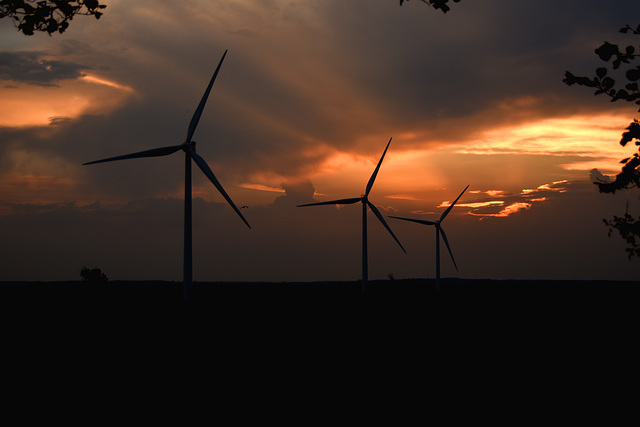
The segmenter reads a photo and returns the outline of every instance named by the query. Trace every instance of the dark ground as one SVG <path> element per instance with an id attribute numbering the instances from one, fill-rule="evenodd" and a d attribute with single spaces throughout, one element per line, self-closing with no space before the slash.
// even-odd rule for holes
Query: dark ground
<path id="1" fill-rule="evenodd" d="M 519 411 L 517 420 L 539 413 L 541 408 L 568 408 L 568 398 L 610 396 L 638 382 L 629 375 L 637 370 L 637 339 L 640 328 L 640 282 L 443 280 L 441 292 L 436 293 L 434 280 L 371 281 L 369 291 L 363 296 L 359 282 L 307 283 L 196 283 L 190 301 L 183 301 L 181 283 L 153 281 L 136 282 L 110 281 L 102 284 L 82 282 L 12 283 L 0 282 L 0 339 L 5 370 L 15 375 L 26 396 L 49 383 L 49 394 L 67 397 L 60 386 L 73 380 L 76 392 L 89 400 L 97 400 L 91 390 L 105 388 L 111 397 L 126 395 L 137 406 L 143 391 L 170 397 L 185 395 L 200 399 L 194 406 L 216 411 L 230 401 L 246 403 L 276 398 L 278 417 L 283 406 L 307 402 L 309 413 L 323 412 L 334 405 L 362 408 L 355 397 L 369 392 L 387 409 L 393 397 L 401 397 L 404 410 L 413 406 L 421 412 L 442 408 L 448 418 L 464 413 L 480 419 L 478 412 L 460 408 L 463 402 L 484 402 L 485 418 L 505 417 L 507 407 L 528 407 Z M 228 397 L 225 402 L 196 390 L 212 391 Z M 626 401 L 616 394 L 616 405 L 626 406 Z M 583 407 L 574 411 L 592 411 Z"/>
<path id="2" fill-rule="evenodd" d="M 532 333 L 564 341 L 575 335 L 609 337 L 615 336 L 624 341 L 640 332 L 640 282 L 594 281 L 536 281 L 443 279 L 440 292 L 436 292 L 434 279 L 370 281 L 368 291 L 363 295 L 360 282 L 286 283 L 195 283 L 189 300 L 185 302 L 181 283 L 157 281 L 59 282 L 0 282 L 0 325 L 21 327 L 28 324 L 36 325 L 34 330 L 76 330 L 85 334 L 94 331 L 119 331 L 134 335 L 164 331 L 181 334 L 192 333 L 228 335 L 235 331 L 254 337 L 282 333 L 303 337 L 330 331 L 343 338 L 380 334 L 390 336 L 408 335 L 419 341 L 439 334 L 448 340 L 460 335 L 474 340 L 487 334 L 506 340 Z M 446 330 L 456 332 L 447 336 Z"/>
<path id="3" fill-rule="evenodd" d="M 369 282 L 367 294 L 363 295 L 360 281 L 308 282 L 194 282 L 193 301 L 206 300 L 223 296 L 234 298 L 273 298 L 340 297 L 366 299 L 368 295 L 372 297 L 406 297 L 419 296 L 427 298 L 505 297 L 510 298 L 547 295 L 551 292 L 557 296 L 591 297 L 596 296 L 623 296 L 640 295 L 640 281 L 566 281 L 544 280 L 490 280 L 442 278 L 440 292 L 435 293 L 435 279 L 413 279 L 375 280 Z M 102 282 L 72 281 L 44 282 L 22 282 L 0 281 L 0 298 L 34 299 L 91 299 L 95 298 L 120 299 L 138 298 L 151 300 L 158 299 L 182 299 L 182 282 L 160 281 L 127 281 L 117 280 Z"/>
<path id="4" fill-rule="evenodd" d="M 54 305 L 58 307 L 89 306 L 121 307 L 134 305 L 141 307 L 163 306 L 167 304 L 183 307 L 298 307 L 336 307 L 354 304 L 394 307 L 421 305 L 432 309 L 453 308 L 539 308 L 563 307 L 567 309 L 586 309 L 591 306 L 597 306 L 601 309 L 611 309 L 617 306 L 633 306 L 640 301 L 640 282 L 616 281 L 483 280 L 455 279 L 443 279 L 440 292 L 435 292 L 435 279 L 382 280 L 369 282 L 368 291 L 363 294 L 360 281 L 342 282 L 290 282 L 280 283 L 194 282 L 190 300 L 184 302 L 182 284 L 178 282 L 156 281 L 112 281 L 97 283 L 79 281 L 61 282 L 0 282 L 0 304 L 5 307 L 31 305 Z"/>

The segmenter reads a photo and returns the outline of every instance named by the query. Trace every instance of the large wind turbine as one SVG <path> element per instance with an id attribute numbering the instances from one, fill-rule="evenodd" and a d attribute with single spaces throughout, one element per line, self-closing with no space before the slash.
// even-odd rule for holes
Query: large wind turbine
<path id="1" fill-rule="evenodd" d="M 389 232 L 394 239 L 400 246 L 402 250 L 407 253 L 390 228 L 377 208 L 368 199 L 369 195 L 382 162 L 391 142 L 390 139 L 366 187 L 365 193 L 361 197 L 351 198 L 322 202 L 300 205 L 296 207 L 301 207 L 321 205 L 336 205 L 362 203 L 362 292 L 366 292 L 368 281 L 368 265 L 367 242 L 367 208 L 368 206 L 375 215 Z"/>
<path id="2" fill-rule="evenodd" d="M 166 156 L 181 150 L 185 152 L 185 179 L 184 232 L 184 261 L 183 284 L 183 295 L 185 299 L 189 298 L 192 285 L 192 201 L 191 160 L 193 160 L 201 170 L 218 190 L 249 228 L 251 227 L 226 192 L 202 157 L 196 153 L 195 143 L 192 139 L 213 85 L 226 55 L 228 51 L 225 51 L 195 112 L 189 125 L 186 138 L 182 144 L 143 151 L 85 163 L 84 165 L 136 158 Z"/>
<path id="3" fill-rule="evenodd" d="M 449 252 L 457 272 L 458 269 L 446 236 L 441 224 L 445 218 L 469 186 L 469 184 L 448 208 L 444 211 L 439 220 L 435 221 L 431 221 L 416 219 L 391 216 L 389 217 L 392 218 L 414 222 L 425 225 L 434 225 L 436 229 L 436 290 L 439 291 L 440 287 L 440 235 L 442 235 L 443 240 Z"/>

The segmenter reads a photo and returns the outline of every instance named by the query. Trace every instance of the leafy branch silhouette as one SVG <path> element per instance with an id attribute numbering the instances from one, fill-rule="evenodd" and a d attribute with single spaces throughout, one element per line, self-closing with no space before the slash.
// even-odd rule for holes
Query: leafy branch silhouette
<path id="1" fill-rule="evenodd" d="M 637 63 L 640 56 L 635 47 L 631 45 L 626 46 L 623 50 L 617 45 L 606 41 L 595 50 L 596 55 L 603 61 L 611 65 L 611 70 L 607 67 L 597 67 L 594 77 L 577 76 L 569 71 L 565 72 L 564 83 L 570 86 L 575 84 L 596 89 L 594 95 L 604 95 L 610 98 L 611 103 L 621 100 L 640 105 L 640 90 L 638 82 L 640 78 L 640 67 Z M 621 172 L 617 174 L 614 181 L 600 181 L 595 183 L 601 193 L 614 193 L 619 190 L 640 187 L 640 153 L 634 153 L 634 155 L 621 160 L 622 167 Z M 614 216 L 613 220 L 603 220 L 609 228 L 609 237 L 615 229 L 626 240 L 629 246 L 626 250 L 630 259 L 634 256 L 640 257 L 640 222 L 626 212 L 623 217 Z M 619 142 L 623 147 L 633 141 L 636 146 L 640 146 L 640 122 L 634 118 L 622 136 Z M 620 33 L 640 36 L 640 24 L 636 28 L 626 25 L 620 29 Z M 618 78 L 618 74 L 624 74 L 623 79 Z"/>
<path id="2" fill-rule="evenodd" d="M 614 216 L 612 221 L 602 219 L 609 228 L 609 238 L 614 230 L 618 230 L 622 238 L 625 239 L 629 247 L 625 248 L 630 260 L 635 256 L 640 258 L 640 244 L 636 238 L 640 238 L 640 220 L 637 220 L 626 212 L 623 217 Z"/>
<path id="3" fill-rule="evenodd" d="M 11 17 L 19 31 L 28 36 L 33 35 L 35 31 L 45 32 L 50 35 L 56 32 L 63 33 L 68 27 L 70 22 L 75 15 L 81 15 L 94 16 L 98 20 L 103 14 L 100 10 L 106 8 L 106 5 L 102 5 L 98 0 L 78 0 L 74 1 L 60 0 L 0 0 L 0 18 Z"/>
<path id="4" fill-rule="evenodd" d="M 447 6 L 448 0 L 419 0 L 431 6 L 435 9 L 440 9 L 444 13 L 448 12 L 450 10 L 450 6 L 448 4 Z M 402 6 L 405 0 L 400 0 L 400 6 Z M 458 2 L 461 0 L 451 0 L 454 2 Z M 406 0 L 407 2 L 410 0 Z"/>
<path id="5" fill-rule="evenodd" d="M 565 72 L 564 83 L 570 86 L 575 84 L 596 89 L 593 95 L 607 95 L 612 102 L 622 100 L 640 105 L 640 92 L 638 82 L 640 78 L 640 66 L 634 63 L 640 56 L 634 46 L 629 45 L 622 51 L 619 46 L 605 41 L 595 52 L 603 62 L 611 62 L 612 70 L 619 70 L 622 65 L 627 66 L 624 75 L 627 82 L 619 83 L 607 67 L 600 67 L 595 70 L 595 76 L 591 78 L 582 76 L 576 76 L 569 71 Z M 640 164 L 640 155 L 636 153 L 631 157 L 626 158 L 619 162 L 625 165 L 620 173 L 613 182 L 597 182 L 600 192 L 607 193 L 614 193 L 618 190 L 635 186 L 640 188 L 640 172 L 638 168 Z M 640 122 L 635 118 L 623 134 L 620 143 L 623 147 L 634 140 L 636 145 L 640 145 Z M 621 33 L 631 33 L 635 35 L 640 35 L 640 24 L 635 29 L 627 25 L 620 30 Z"/>

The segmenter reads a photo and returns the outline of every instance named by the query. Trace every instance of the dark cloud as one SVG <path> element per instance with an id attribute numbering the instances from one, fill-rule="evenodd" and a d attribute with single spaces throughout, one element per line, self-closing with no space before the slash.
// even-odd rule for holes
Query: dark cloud
<path id="1" fill-rule="evenodd" d="M 274 202 L 275 205 L 280 206 L 296 206 L 302 204 L 314 202 L 315 188 L 310 180 L 301 180 L 299 181 L 292 181 L 280 184 L 285 191 L 285 195 L 277 197 Z"/>
<path id="2" fill-rule="evenodd" d="M 111 279 L 150 279 L 181 280 L 183 200 L 177 199 L 139 199 L 132 202 L 116 205 L 93 204 L 86 206 L 72 203 L 41 205 L 0 205 L 0 231 L 2 235 L 0 277 L 4 280 L 58 280 L 79 279 L 79 270 L 83 265 L 100 267 Z M 612 216 L 612 206 L 624 212 L 626 201 L 624 195 L 602 196 L 588 181 L 565 184 L 567 191 L 531 208 L 505 218 L 491 218 L 481 221 L 467 215 L 458 215 L 465 209 L 456 207 L 446 219 L 445 229 L 460 272 L 455 271 L 447 256 L 442 259 L 443 276 L 506 279 L 637 279 L 637 263 L 627 261 L 623 240 L 608 236 L 601 218 Z M 357 280 L 360 276 L 361 215 L 359 206 L 297 208 L 280 204 L 253 207 L 242 211 L 253 228 L 249 231 L 225 203 L 207 202 L 196 197 L 194 201 L 194 273 L 196 280 L 270 281 L 319 280 Z M 389 223 L 408 253 L 402 253 L 383 227 L 369 213 L 369 236 L 370 277 L 384 279 L 392 272 L 396 278 L 434 277 L 433 228 L 398 221 Z M 308 185 L 302 185 L 300 194 L 307 194 Z M 637 194 L 628 196 L 637 200 Z"/>
<path id="3" fill-rule="evenodd" d="M 609 183 L 611 182 L 611 178 L 609 176 L 602 174 L 599 170 L 594 168 L 590 172 L 590 181 L 594 183 Z"/>
<path id="4" fill-rule="evenodd" d="M 521 123 L 527 120 L 621 107 L 598 99 L 588 92 L 566 87 L 561 81 L 565 69 L 579 69 L 587 59 L 597 60 L 591 52 L 605 34 L 617 33 L 616 17 L 626 16 L 622 6 L 617 14 L 600 2 L 569 2 L 551 12 L 532 3 L 523 5 L 502 1 L 491 5 L 465 4 L 446 16 L 382 4 L 329 2 L 308 7 L 302 15 L 283 5 L 253 6 L 249 10 L 255 15 L 265 14 L 259 36 L 248 34 L 239 41 L 226 41 L 231 47 L 195 136 L 207 159 L 238 182 L 259 171 L 293 177 L 313 171 L 332 151 L 315 149 L 320 145 L 348 152 L 372 154 L 378 149 L 363 142 L 369 135 L 415 133 L 417 138 L 396 138 L 396 148 L 426 148 L 431 144 L 473 138 L 488 129 Z M 91 147 L 96 158 L 154 147 L 158 144 L 180 143 L 204 87 L 224 48 L 200 39 L 190 50 L 167 40 L 151 23 L 139 30 L 147 36 L 130 39 L 129 50 L 147 49 L 159 53 L 148 62 L 137 61 L 127 52 L 108 48 L 101 63 L 120 64 L 118 74 L 141 93 L 140 101 L 127 106 L 96 125 L 94 118 L 76 130 L 74 137 L 86 141 L 82 150 Z M 220 31 L 240 31 L 229 24 L 221 24 Z M 92 134 L 82 134 L 82 129 L 92 130 Z M 519 102 L 528 96 L 531 102 Z"/>
<path id="5" fill-rule="evenodd" d="M 56 86 L 56 83 L 63 80 L 75 79 L 83 75 L 82 71 L 90 68 L 75 63 L 58 60 L 52 60 L 44 59 L 45 55 L 41 52 L 23 51 L 13 52 L 5 51 L 0 53 L 0 79 L 40 86 Z"/>
<path id="6" fill-rule="evenodd" d="M 64 116 L 53 116 L 49 118 L 49 124 L 52 125 L 59 125 L 63 124 L 72 120 L 70 117 Z"/>

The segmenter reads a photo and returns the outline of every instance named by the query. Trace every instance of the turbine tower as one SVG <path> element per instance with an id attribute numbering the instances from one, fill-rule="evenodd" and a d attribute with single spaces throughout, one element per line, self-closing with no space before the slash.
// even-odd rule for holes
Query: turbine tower
<path id="1" fill-rule="evenodd" d="M 367 208 L 368 206 L 375 215 L 388 231 L 404 252 L 406 252 L 402 245 L 390 228 L 377 208 L 367 199 L 371 190 L 379 170 L 382 162 L 391 142 L 391 138 L 388 143 L 377 166 L 369 180 L 363 195 L 359 197 L 307 204 L 299 205 L 296 207 L 301 207 L 323 205 L 336 205 L 362 203 L 362 293 L 366 292 L 368 283 L 368 264 L 367 241 Z"/>
<path id="2" fill-rule="evenodd" d="M 389 216 L 391 218 L 414 222 L 425 225 L 434 225 L 436 229 L 436 291 L 440 291 L 440 235 L 442 235 L 443 240 L 448 250 L 457 272 L 458 269 L 445 233 L 442 227 L 442 222 L 466 190 L 468 189 L 469 185 L 465 188 L 450 206 L 444 211 L 439 220 L 435 221 L 430 221 L 417 219 Z"/>
<path id="3" fill-rule="evenodd" d="M 197 108 L 190 122 L 185 140 L 183 144 L 152 149 L 135 153 L 113 157 L 86 163 L 84 165 L 128 159 L 150 157 L 166 156 L 181 150 L 185 152 L 185 164 L 184 229 L 184 260 L 183 283 L 183 299 L 189 299 L 192 285 L 192 189 L 191 159 L 193 160 L 249 228 L 251 227 L 226 192 L 202 157 L 196 153 L 195 143 L 192 139 L 215 80 L 227 53 L 226 49 L 221 59 Z"/>

